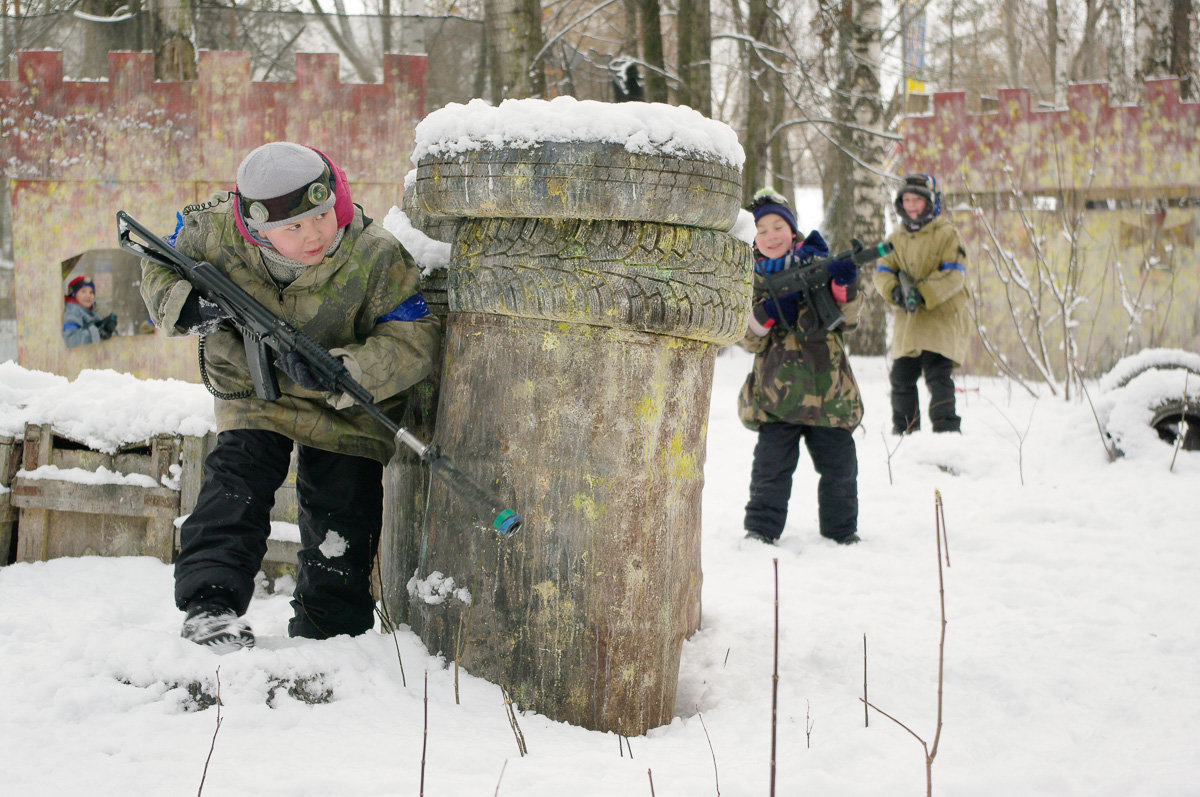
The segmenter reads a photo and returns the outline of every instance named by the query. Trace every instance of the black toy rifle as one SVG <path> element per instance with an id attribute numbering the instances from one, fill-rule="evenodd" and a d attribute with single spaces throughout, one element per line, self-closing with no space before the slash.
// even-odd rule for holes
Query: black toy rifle
<path id="1" fill-rule="evenodd" d="M 326 391 L 345 394 L 392 433 L 396 441 L 410 447 L 454 493 L 471 506 L 478 520 L 504 537 L 517 533 L 522 524 L 522 518 L 474 483 L 434 447 L 426 445 L 386 415 L 375 403 L 369 392 L 350 375 L 343 362 L 309 336 L 275 315 L 210 263 L 195 261 L 179 252 L 122 211 L 117 211 L 118 243 L 123 249 L 173 271 L 189 283 L 206 299 L 218 305 L 227 313 L 242 334 L 256 395 L 262 400 L 273 401 L 280 397 L 279 385 L 267 349 L 272 349 L 280 354 L 298 353 Z"/>
<path id="2" fill-rule="evenodd" d="M 915 313 L 923 303 L 923 299 L 917 290 L 910 276 L 904 270 L 899 270 L 897 273 L 900 291 L 901 307 L 908 313 Z"/>
<path id="3" fill-rule="evenodd" d="M 857 266 L 863 266 L 889 254 L 894 248 L 893 244 L 887 241 L 864 247 L 855 239 L 851 249 L 832 256 L 785 268 L 777 272 L 759 275 L 773 299 L 791 294 L 799 294 L 803 297 L 802 302 L 812 309 L 820 327 L 830 332 L 836 331 L 844 325 L 845 321 L 829 290 L 830 276 L 827 270 L 828 265 L 837 260 L 850 260 Z"/>

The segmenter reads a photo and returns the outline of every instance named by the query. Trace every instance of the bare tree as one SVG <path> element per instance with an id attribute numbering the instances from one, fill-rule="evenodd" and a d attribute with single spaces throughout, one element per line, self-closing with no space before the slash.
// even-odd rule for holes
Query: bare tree
<path id="1" fill-rule="evenodd" d="M 316 14 L 319 21 L 341 52 L 352 65 L 359 79 L 364 83 L 376 82 L 376 68 L 378 64 L 363 52 L 351 29 L 343 0 L 333 0 L 335 13 L 331 15 L 325 12 L 317 0 L 309 0 L 312 11 Z"/>
<path id="2" fill-rule="evenodd" d="M 677 95 L 679 102 L 692 108 L 709 117 L 712 113 L 711 51 L 712 39 L 710 0 L 680 0 L 676 24 L 678 32 L 677 57 L 679 80 Z"/>
<path id="3" fill-rule="evenodd" d="M 1182 98 L 1189 98 L 1193 96 L 1195 77 L 1194 73 L 1192 19 L 1195 7 L 1193 0 L 1171 0 L 1171 40 L 1170 73 L 1179 77 Z"/>
<path id="4" fill-rule="evenodd" d="M 155 78 L 159 80 L 194 80 L 198 78 L 198 71 L 194 41 L 194 10 L 191 0 L 151 0 L 149 7 L 151 14 L 151 32 L 149 38 L 155 54 Z"/>

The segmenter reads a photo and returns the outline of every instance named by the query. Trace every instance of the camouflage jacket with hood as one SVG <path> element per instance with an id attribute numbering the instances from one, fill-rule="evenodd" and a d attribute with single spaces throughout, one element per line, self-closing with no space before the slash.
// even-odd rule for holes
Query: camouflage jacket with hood
<path id="1" fill-rule="evenodd" d="M 897 311 L 889 351 L 890 358 L 917 356 L 923 351 L 937 352 L 960 366 L 966 355 L 970 336 L 970 324 L 966 275 L 966 252 L 959 235 L 949 219 L 939 214 L 914 233 L 900 226 L 888 237 L 896 249 L 879 262 L 873 277 L 874 285 L 887 304 L 899 308 L 892 294 L 899 281 L 898 273 L 903 270 L 910 278 L 924 301 L 915 313 Z"/>
<path id="2" fill-rule="evenodd" d="M 348 371 L 390 416 L 398 419 L 406 401 L 405 391 L 431 373 L 440 348 L 440 324 L 419 299 L 419 272 L 408 252 L 381 225 L 370 222 L 356 205 L 338 248 L 283 289 L 271 278 L 259 247 L 244 238 L 235 222 L 233 193 L 202 206 L 185 209 L 175 242 L 179 251 L 199 261 L 210 262 L 273 313 L 312 337 L 346 363 Z M 215 390 L 227 394 L 251 393 L 248 397 L 215 398 L 217 430 L 254 429 L 275 431 L 311 447 L 388 462 L 396 447 L 389 431 L 340 394 L 334 395 L 303 389 L 276 367 L 282 396 L 271 403 L 255 398 L 241 334 L 223 323 L 218 331 L 204 338 L 202 366 Z M 191 286 L 168 269 L 143 260 L 142 294 L 155 324 L 171 336 L 187 334 L 175 326 Z"/>
<path id="3" fill-rule="evenodd" d="M 763 338 L 748 331 L 740 343 L 743 348 L 755 354 L 753 368 L 744 383 L 738 399 L 739 418 L 748 429 L 757 430 L 763 423 L 778 422 L 854 430 L 864 417 L 861 394 L 851 369 L 841 333 L 829 333 L 818 327 L 810 308 L 802 305 L 792 331 L 777 323 Z M 845 329 L 853 328 L 857 323 L 864 296 L 856 290 L 851 290 L 849 301 L 837 304 L 846 320 Z M 767 297 L 761 281 L 756 276 L 754 301 L 758 302 Z"/>

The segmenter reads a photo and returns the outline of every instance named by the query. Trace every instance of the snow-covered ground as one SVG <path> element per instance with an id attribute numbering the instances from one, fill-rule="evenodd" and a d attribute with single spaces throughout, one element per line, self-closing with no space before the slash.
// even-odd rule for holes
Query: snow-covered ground
<path id="1" fill-rule="evenodd" d="M 774 562 L 779 561 L 778 795 L 924 795 L 924 752 L 910 733 L 876 712 L 863 723 L 864 635 L 870 700 L 931 744 L 936 727 L 939 615 L 934 495 L 942 496 L 951 560 L 944 570 L 946 630 L 943 728 L 932 773 L 938 795 L 1168 796 L 1200 794 L 1200 622 L 1200 533 L 1200 452 L 1179 452 L 1148 438 L 1109 464 L 1088 404 L 1031 398 L 1002 380 L 959 377 L 963 435 L 890 437 L 885 360 L 855 357 L 868 415 L 858 435 L 862 544 L 842 548 L 820 538 L 815 529 L 815 476 L 802 456 L 788 526 L 779 548 L 743 543 L 741 527 L 754 435 L 739 427 L 734 399 L 751 360 L 730 349 L 717 358 L 709 430 L 703 512 L 704 628 L 683 647 L 675 721 L 628 742 L 521 712 L 517 719 L 529 752 L 521 757 L 497 686 L 461 673 L 456 703 L 453 670 L 408 631 L 314 642 L 286 638 L 287 596 L 259 596 L 248 613 L 260 646 L 220 658 L 179 638 L 170 567 L 150 559 L 64 559 L 0 568 L 0 793 L 16 795 L 190 794 L 221 795 L 419 795 L 462 795 L 651 795 L 681 795 L 767 795 L 770 775 Z M 204 388 L 177 382 L 123 386 L 127 377 L 99 372 L 87 400 L 75 402 L 79 434 L 110 442 L 138 413 L 119 403 L 124 390 L 142 390 L 139 411 L 166 403 L 179 414 L 172 422 L 203 426 Z M 68 413 L 61 398 L 74 383 L 0 364 L 0 430 L 33 414 Z M 288 691 L 328 697 L 325 703 L 302 702 Z M 197 710 L 218 688 L 223 706 Z"/>

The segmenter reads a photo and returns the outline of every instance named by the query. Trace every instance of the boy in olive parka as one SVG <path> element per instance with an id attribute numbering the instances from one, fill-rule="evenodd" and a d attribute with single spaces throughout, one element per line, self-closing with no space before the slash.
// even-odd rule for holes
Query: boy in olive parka
<path id="1" fill-rule="evenodd" d="M 890 377 L 894 435 L 919 431 L 920 423 L 916 382 L 923 372 L 930 395 L 929 416 L 934 432 L 960 432 L 961 420 L 956 413 L 952 369 L 963 361 L 967 350 L 969 327 L 965 270 L 966 253 L 958 233 L 949 220 L 941 214 L 941 196 L 934 177 L 924 174 L 909 174 L 895 198 L 895 207 L 903 225 L 888 238 L 895 250 L 880 262 L 872 279 L 881 296 L 897 308 L 889 354 L 892 359 Z M 907 295 L 900 277 L 912 285 Z"/>
<path id="2" fill-rule="evenodd" d="M 154 322 L 169 335 L 200 334 L 201 375 L 214 396 L 219 439 L 205 462 L 205 474 L 195 510 L 181 525 L 181 551 L 175 566 L 175 602 L 186 614 L 181 635 L 222 652 L 254 645 L 253 633 L 241 617 L 249 605 L 255 576 L 265 555 L 274 495 L 287 475 L 293 445 L 298 444 L 297 494 L 302 547 L 288 635 L 313 638 L 365 633 L 374 623 L 370 576 L 382 522 L 382 470 L 395 448 L 390 433 L 342 394 L 325 393 L 303 361 L 294 356 L 276 359 L 282 397 L 270 403 L 255 398 L 242 338 L 219 307 L 206 301 L 174 272 L 144 261 L 142 293 Z M 288 142 L 272 142 L 250 152 L 238 168 L 236 192 L 184 210 L 172 242 L 183 254 L 214 265 L 271 311 L 330 350 L 384 410 L 394 415 L 403 410 L 407 390 L 430 373 L 440 347 L 440 326 L 419 293 L 419 273 L 408 251 L 352 202 L 343 172 L 319 151 Z"/>

